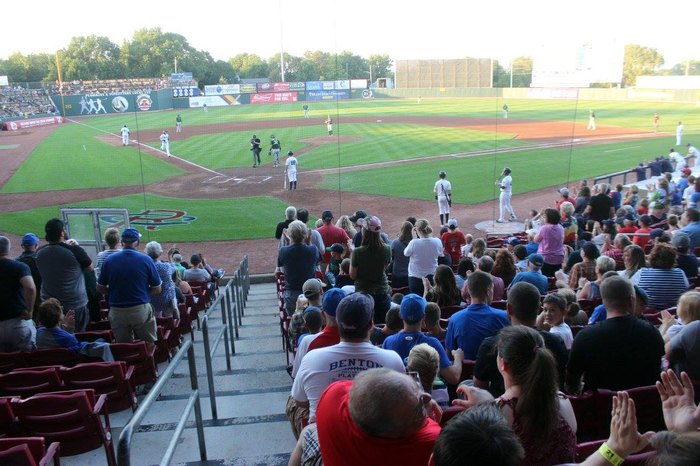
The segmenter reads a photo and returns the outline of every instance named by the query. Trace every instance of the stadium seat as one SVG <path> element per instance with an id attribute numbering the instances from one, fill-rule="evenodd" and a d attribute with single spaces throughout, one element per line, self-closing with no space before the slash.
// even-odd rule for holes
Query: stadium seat
<path id="1" fill-rule="evenodd" d="M 440 426 L 443 427 L 454 417 L 464 411 L 465 411 L 465 408 L 460 406 L 449 406 L 443 410 L 442 415 L 440 422 Z"/>
<path id="2" fill-rule="evenodd" d="M 444 306 L 440 307 L 440 318 L 445 319 L 449 319 L 452 315 L 461 310 L 465 307 L 461 305 L 453 305 L 451 306 Z"/>
<path id="3" fill-rule="evenodd" d="M 580 395 L 568 396 L 574 410 L 578 426 L 576 435 L 578 442 L 583 442 L 595 440 L 608 437 L 612 405 L 612 397 L 616 392 L 603 389 L 586 392 Z"/>
<path id="4" fill-rule="evenodd" d="M 592 299 L 580 299 L 577 301 L 580 308 L 582 310 L 590 317 L 592 314 L 596 306 L 602 304 L 602 299 L 598 298 Z"/>
<path id="5" fill-rule="evenodd" d="M 15 351 L 13 352 L 0 352 L 0 373 L 7 373 L 18 367 L 23 367 L 27 364 L 24 359 L 22 351 Z"/>
<path id="6" fill-rule="evenodd" d="M 97 395 L 107 395 L 106 407 L 106 412 L 111 413 L 130 408 L 135 412 L 137 403 L 133 381 L 134 367 L 127 367 L 126 363 L 121 361 L 113 362 L 99 362 L 79 364 L 71 368 L 61 368 L 60 376 L 66 389 L 70 390 L 93 389 Z"/>
<path id="7" fill-rule="evenodd" d="M 168 340 L 170 336 L 170 331 L 165 329 L 163 326 L 157 325 L 157 340 L 155 343 L 156 347 L 154 355 L 154 359 L 157 364 L 164 363 L 162 362 L 170 361 L 171 356 L 169 347 L 168 346 Z"/>
<path id="8" fill-rule="evenodd" d="M 655 385 L 633 388 L 625 390 L 634 401 L 636 409 L 638 428 L 639 432 L 666 430 L 666 428 L 663 416 L 662 405 L 659 393 Z"/>
<path id="9" fill-rule="evenodd" d="M 99 339 L 101 339 L 108 343 L 111 343 L 115 341 L 113 333 L 110 328 L 105 330 L 93 330 L 81 332 L 76 332 L 74 335 L 77 340 L 81 342 L 94 342 Z"/>
<path id="10" fill-rule="evenodd" d="M 111 330 L 111 324 L 109 320 L 105 320 L 95 321 L 88 322 L 87 327 L 87 331 Z"/>
<path id="11" fill-rule="evenodd" d="M 0 437 L 7 437 L 16 434 L 16 416 L 15 416 L 11 406 L 11 400 L 15 397 L 0 397 Z"/>
<path id="12" fill-rule="evenodd" d="M 194 338 L 194 334 L 192 326 L 192 320 L 190 314 L 190 308 L 184 303 L 180 303 L 182 304 L 178 304 L 178 308 L 180 317 L 178 321 L 178 325 L 177 329 L 179 334 L 182 335 L 191 334 L 192 341 Z"/>
<path id="13" fill-rule="evenodd" d="M 80 361 L 80 356 L 68 349 L 64 348 L 52 348 L 50 349 L 42 349 L 31 351 L 24 351 L 23 356 L 27 367 L 48 366 L 55 365 L 68 366 L 72 366 L 76 364 Z"/>
<path id="14" fill-rule="evenodd" d="M 163 317 L 157 317 L 156 320 L 158 326 L 162 326 L 165 330 L 169 332 L 168 336 L 166 341 L 169 352 L 173 353 L 172 352 L 178 349 L 181 343 L 181 336 L 178 328 L 179 324 L 179 320 L 174 318 L 173 316 L 167 316 Z"/>
<path id="15" fill-rule="evenodd" d="M 17 396 L 25 398 L 30 397 L 39 393 L 52 392 L 63 390 L 59 372 L 59 366 L 51 366 L 53 367 L 25 369 L 14 371 L 6 374 L 0 375 L 0 394 L 4 396 Z"/>
<path id="16" fill-rule="evenodd" d="M 586 326 L 584 325 L 571 325 L 570 328 L 574 337 L 584 328 L 586 328 Z"/>
<path id="17" fill-rule="evenodd" d="M 55 466 L 60 466 L 60 444 L 56 442 L 51 443 L 48 448 L 45 448 L 45 441 L 43 437 L 16 437 L 12 438 L 0 438 L 0 464 L 8 466 L 47 466 L 52 463 Z"/>
<path id="18" fill-rule="evenodd" d="M 47 442 L 61 442 L 61 455 L 70 456 L 90 451 L 103 446 L 108 466 L 116 466 L 116 461 L 110 431 L 109 416 L 104 410 L 107 395 L 96 397 L 93 390 L 80 390 L 68 392 L 40 394 L 24 400 L 14 399 L 10 402 L 12 409 L 18 420 L 17 427 L 23 435 L 44 437 Z"/>
<path id="19" fill-rule="evenodd" d="M 155 346 L 148 348 L 145 341 L 138 341 L 131 343 L 115 343 L 110 346 L 115 360 L 126 362 L 128 366 L 133 366 L 135 370 L 133 380 L 135 386 L 146 384 L 154 383 L 158 376 L 157 368 L 154 360 Z"/>

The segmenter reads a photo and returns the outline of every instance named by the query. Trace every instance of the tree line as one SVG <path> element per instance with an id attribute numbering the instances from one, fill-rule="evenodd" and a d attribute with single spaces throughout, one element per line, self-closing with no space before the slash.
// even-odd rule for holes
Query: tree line
<path id="1" fill-rule="evenodd" d="M 54 82 L 59 79 L 57 63 L 60 63 L 62 81 L 166 77 L 176 70 L 192 72 L 201 86 L 209 84 L 238 83 L 245 78 L 267 78 L 274 83 L 283 80 L 279 53 L 265 59 L 255 54 L 244 53 L 233 56 L 227 61 L 213 59 L 209 52 L 193 48 L 183 35 L 163 31 L 159 28 L 146 28 L 135 31 L 131 40 L 127 40 L 120 46 L 110 41 L 107 37 L 94 35 L 73 37 L 65 48 L 58 50 L 56 55 L 42 53 L 24 55 L 18 52 L 0 60 L 0 75 L 7 75 L 10 82 Z M 284 53 L 284 81 L 294 81 L 393 78 L 392 61 L 388 55 L 374 54 L 367 58 L 345 51 L 336 54 L 320 51 L 307 51 L 301 57 Z M 668 69 L 661 69 L 665 59 L 656 49 L 635 44 L 625 46 L 622 86 L 633 86 L 638 75 L 700 75 L 700 61 L 687 60 Z M 532 76 L 533 61 L 531 57 L 518 57 L 513 60 L 512 67 L 506 68 L 494 61 L 493 87 L 529 87 Z"/>

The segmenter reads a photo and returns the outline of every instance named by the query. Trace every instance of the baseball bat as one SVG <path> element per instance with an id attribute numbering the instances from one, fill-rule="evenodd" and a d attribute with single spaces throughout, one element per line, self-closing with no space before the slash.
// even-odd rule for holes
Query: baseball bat
<path id="1" fill-rule="evenodd" d="M 286 191 L 287 183 L 287 177 L 286 170 L 283 176 L 283 187 Z"/>

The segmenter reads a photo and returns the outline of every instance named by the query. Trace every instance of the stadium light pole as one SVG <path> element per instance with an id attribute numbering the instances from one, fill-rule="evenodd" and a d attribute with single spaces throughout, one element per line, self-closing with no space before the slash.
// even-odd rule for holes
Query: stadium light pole
<path id="1" fill-rule="evenodd" d="M 284 58 L 283 35 L 283 20 L 281 0 L 279 0 L 278 5 L 279 5 L 280 21 L 280 62 L 281 82 L 285 82 Z"/>
<path id="2" fill-rule="evenodd" d="M 511 59 L 510 64 L 510 88 L 513 88 L 513 59 Z"/>

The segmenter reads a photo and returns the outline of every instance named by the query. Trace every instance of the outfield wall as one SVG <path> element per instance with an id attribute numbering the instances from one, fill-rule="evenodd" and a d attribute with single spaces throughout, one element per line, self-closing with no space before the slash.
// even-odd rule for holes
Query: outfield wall
<path id="1" fill-rule="evenodd" d="M 50 97 L 55 106 L 63 116 L 75 116 L 125 113 L 137 111 L 142 112 L 170 109 L 174 108 L 171 88 L 137 94 L 119 93 L 93 95 L 89 94 L 79 95 L 66 95 L 52 94 Z"/>

